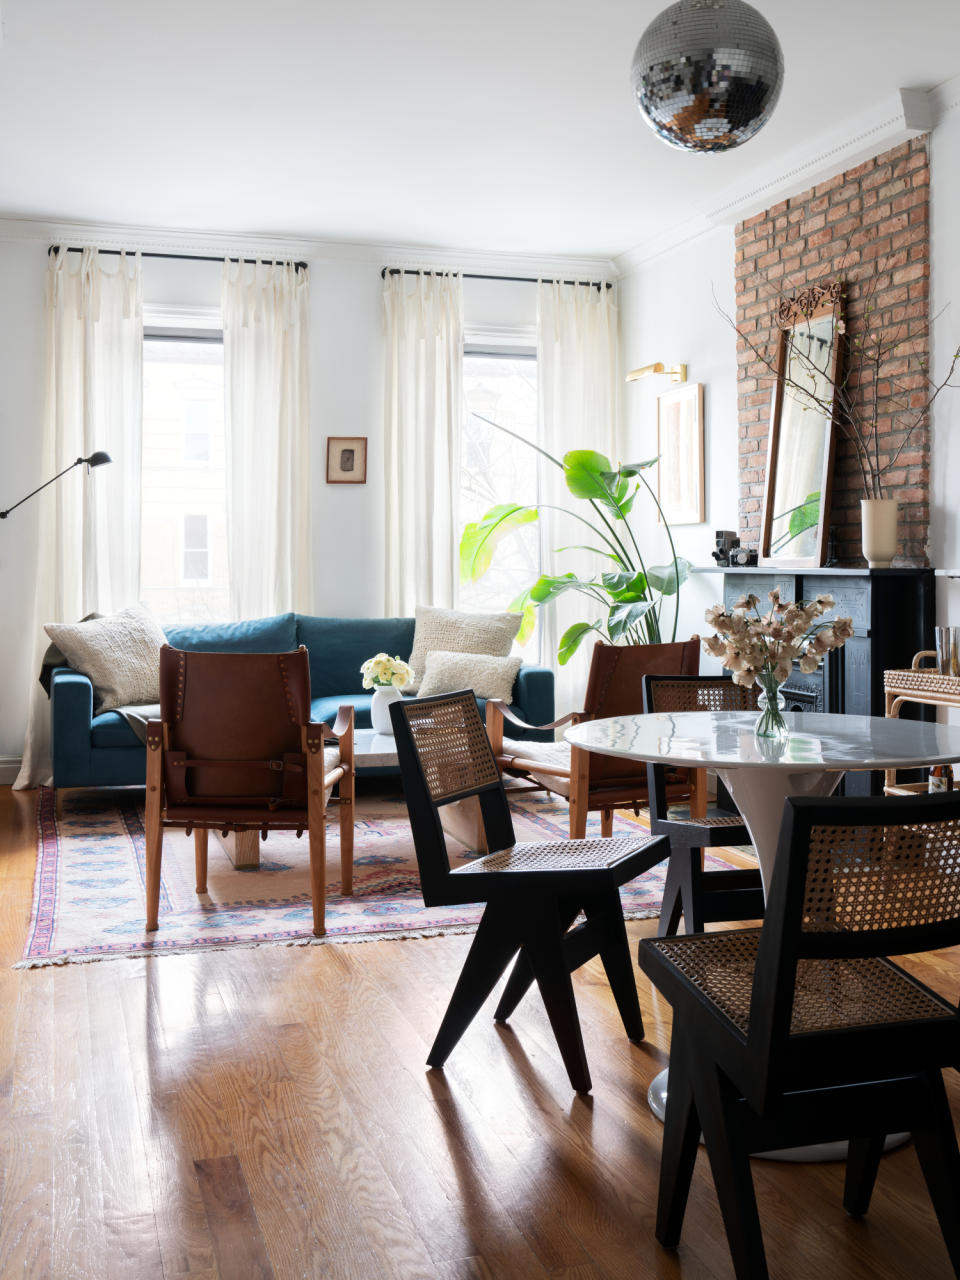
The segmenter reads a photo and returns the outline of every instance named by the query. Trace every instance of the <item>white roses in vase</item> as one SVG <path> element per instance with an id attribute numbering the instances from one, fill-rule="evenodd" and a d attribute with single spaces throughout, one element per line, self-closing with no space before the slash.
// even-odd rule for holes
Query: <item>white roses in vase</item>
<path id="1" fill-rule="evenodd" d="M 392 657 L 385 653 L 381 652 L 363 663 L 360 669 L 363 679 L 363 689 L 391 687 L 401 690 L 413 679 L 414 673 L 408 663 L 396 656 Z"/>

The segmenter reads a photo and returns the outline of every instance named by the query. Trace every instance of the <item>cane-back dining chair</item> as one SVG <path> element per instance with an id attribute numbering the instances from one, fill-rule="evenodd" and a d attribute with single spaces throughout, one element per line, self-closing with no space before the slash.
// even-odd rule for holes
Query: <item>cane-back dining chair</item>
<path id="1" fill-rule="evenodd" d="M 642 678 L 650 673 L 695 675 L 699 669 L 700 639 L 695 635 L 685 642 L 620 646 L 600 642 L 593 649 L 582 711 L 573 712 L 548 725 L 532 726 L 519 719 L 502 700 L 489 699 L 486 705 L 487 728 L 498 764 L 506 775 L 527 780 L 531 789 L 546 790 L 569 800 L 569 829 L 571 838 L 585 837 L 588 812 L 601 812 L 601 835 L 611 835 L 614 809 L 648 804 L 648 774 L 643 763 L 593 753 L 562 743 L 504 739 L 505 728 L 550 730 L 569 724 L 608 717 L 639 714 L 643 711 Z M 689 796 L 689 771 L 671 769 L 666 791 L 672 800 Z"/>
<path id="2" fill-rule="evenodd" d="M 310 721 L 310 686 L 308 654 L 304 647 L 288 653 L 247 654 L 183 652 L 164 645 L 160 658 L 160 719 L 147 723 L 146 871 L 147 931 L 158 928 L 163 831 L 171 826 L 194 832 L 197 893 L 206 893 L 208 831 L 259 832 L 264 839 L 271 830 L 308 831 L 314 935 L 325 933 L 325 825 L 330 802 L 339 805 L 341 892 L 352 894 L 354 798 L 353 707 L 343 707 L 333 728 Z"/>
<path id="3" fill-rule="evenodd" d="M 628 1037 L 639 1042 L 644 1032 L 618 888 L 664 858 L 667 842 L 644 834 L 629 838 L 517 843 L 501 777 L 472 691 L 392 703 L 390 712 L 426 906 L 483 902 L 485 910 L 427 1061 L 432 1067 L 441 1067 L 512 960 L 517 958 L 493 1017 L 506 1022 L 533 981 L 537 982 L 572 1086 L 579 1092 L 589 1092 L 591 1083 L 570 973 L 595 955 L 600 955 Z M 477 797 L 489 853 L 451 869 L 438 808 L 468 797 Z M 573 925 L 581 911 L 586 920 Z"/>
<path id="4" fill-rule="evenodd" d="M 669 837 L 670 853 L 658 929 L 659 936 L 676 934 L 682 914 L 686 933 L 701 933 L 706 922 L 755 920 L 763 917 L 764 905 L 759 867 L 704 870 L 704 849 L 721 846 L 750 844 L 750 835 L 722 786 L 718 798 L 724 804 L 701 817 L 669 811 L 667 766 L 657 763 L 647 764 L 651 833 Z M 759 686 L 747 687 L 735 684 L 730 677 L 704 675 L 684 677 L 650 675 L 643 677 L 645 712 L 743 711 L 756 709 Z"/>
<path id="5" fill-rule="evenodd" d="M 928 797 L 787 799 L 763 928 L 640 941 L 639 964 L 673 1006 L 673 1027 L 656 1230 L 658 1241 L 672 1248 L 678 1241 L 702 1129 L 738 1280 L 761 1280 L 768 1275 L 748 1155 L 755 1152 L 849 1139 L 843 1204 L 849 1214 L 862 1217 L 869 1205 L 886 1134 L 910 1131 L 954 1270 L 960 1276 L 960 1157 L 941 1070 L 960 1061 L 960 1019 L 957 1008 L 888 958 L 960 944 L 960 798 L 955 793 Z"/>

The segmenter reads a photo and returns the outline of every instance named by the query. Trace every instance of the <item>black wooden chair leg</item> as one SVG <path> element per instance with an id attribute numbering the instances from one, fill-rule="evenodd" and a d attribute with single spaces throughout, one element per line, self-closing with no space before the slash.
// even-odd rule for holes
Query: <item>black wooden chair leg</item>
<path id="1" fill-rule="evenodd" d="M 658 937 L 674 936 L 677 932 L 682 911 L 682 898 L 680 878 L 680 859 L 672 853 L 668 861 L 657 933 Z"/>
<path id="2" fill-rule="evenodd" d="M 507 1021 L 521 1000 L 535 980 L 534 972 L 529 957 L 524 951 L 518 955 L 494 1014 L 494 1019 L 499 1022 Z M 580 905 L 578 901 L 575 905 L 561 906 L 560 924 L 564 935 L 580 912 Z"/>
<path id="3" fill-rule="evenodd" d="M 769 1280 L 748 1153 L 740 1140 L 735 1108 L 737 1100 L 733 1088 L 715 1065 L 707 1063 L 702 1069 L 697 1063 L 693 1066 L 696 1103 L 737 1280 Z"/>
<path id="4" fill-rule="evenodd" d="M 702 933 L 705 927 L 704 910 L 704 893 L 702 885 L 702 866 L 703 850 L 699 847 L 686 849 L 682 859 L 681 885 L 682 911 L 684 922 L 684 934 Z"/>
<path id="5" fill-rule="evenodd" d="M 429 1066 L 441 1067 L 493 989 L 521 944 L 514 915 L 490 905 L 485 910 L 436 1037 L 427 1059 Z"/>
<path id="6" fill-rule="evenodd" d="M 657 1240 L 666 1248 L 676 1248 L 679 1243 L 685 1211 L 697 1155 L 701 1129 L 688 1069 L 690 1047 L 675 1034 L 671 1043 L 670 1078 L 662 1148 L 656 1225 L 655 1232 Z"/>
<path id="7" fill-rule="evenodd" d="M 556 901 L 539 904 L 541 909 L 528 912 L 524 931 L 523 946 L 529 958 L 572 1088 L 586 1094 L 592 1087 L 570 973 L 563 948 L 562 920 Z"/>
<path id="8" fill-rule="evenodd" d="M 920 1164 L 955 1273 L 960 1278 L 960 1153 L 941 1073 L 939 1069 L 926 1075 L 931 1098 L 933 1117 L 930 1129 L 914 1129 L 913 1137 Z"/>
<path id="9" fill-rule="evenodd" d="M 845 1175 L 843 1205 L 846 1212 L 853 1217 L 863 1217 L 868 1210 L 879 1167 L 886 1134 L 875 1134 L 865 1138 L 850 1140 Z"/>
<path id="10" fill-rule="evenodd" d="M 584 911 L 588 920 L 601 920 L 603 931 L 599 953 L 628 1038 L 637 1044 L 644 1039 L 645 1034 L 619 890 L 614 890 L 608 894 L 592 896 L 584 900 Z"/>

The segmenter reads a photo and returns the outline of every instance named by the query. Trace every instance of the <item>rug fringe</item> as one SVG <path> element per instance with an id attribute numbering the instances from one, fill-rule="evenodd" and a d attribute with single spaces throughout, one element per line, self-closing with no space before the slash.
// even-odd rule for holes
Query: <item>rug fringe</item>
<path id="1" fill-rule="evenodd" d="M 381 931 L 357 934 L 329 934 L 323 937 L 306 937 L 290 939 L 271 939 L 217 943 L 201 946 L 194 944 L 176 944 L 154 951 L 113 952 L 106 954 L 83 954 L 67 953 L 21 960 L 11 967 L 16 970 L 41 968 L 118 960 L 152 959 L 172 955 L 199 954 L 266 947 L 296 947 L 351 943 L 368 943 L 384 941 L 402 941 L 471 934 L 476 932 L 476 925 L 462 925 L 399 931 L 392 933 Z M 644 909 L 625 913 L 625 920 L 635 920 L 657 918 L 659 910 Z"/>

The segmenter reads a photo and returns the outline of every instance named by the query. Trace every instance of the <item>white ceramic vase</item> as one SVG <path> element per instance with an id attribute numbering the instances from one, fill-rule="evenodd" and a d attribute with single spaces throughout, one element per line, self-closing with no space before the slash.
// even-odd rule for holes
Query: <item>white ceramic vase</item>
<path id="1" fill-rule="evenodd" d="M 897 550 L 898 499 L 890 498 L 861 499 L 862 550 L 870 568 L 889 568 Z"/>
<path id="2" fill-rule="evenodd" d="M 403 695 L 399 689 L 393 686 L 377 686 L 374 690 L 371 702 L 371 721 L 373 729 L 379 734 L 393 736 L 393 730 L 390 714 L 390 706 L 393 702 L 401 700 Z"/>

